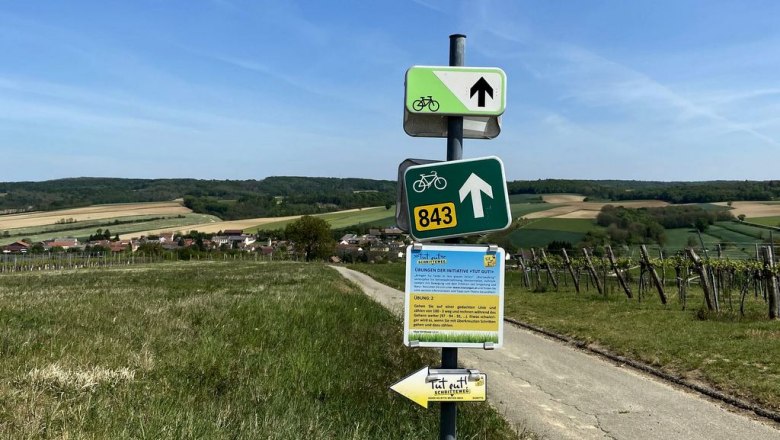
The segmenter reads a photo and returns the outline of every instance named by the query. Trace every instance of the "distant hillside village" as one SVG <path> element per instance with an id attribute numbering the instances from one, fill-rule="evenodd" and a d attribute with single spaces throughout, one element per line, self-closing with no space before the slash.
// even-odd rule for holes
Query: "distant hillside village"
<path id="1" fill-rule="evenodd" d="M 187 250 L 205 252 L 238 252 L 255 253 L 267 256 L 279 255 L 284 257 L 295 254 L 294 242 L 245 233 L 241 230 L 226 230 L 215 234 L 192 233 L 188 234 L 167 233 L 124 240 L 117 238 L 104 237 L 97 239 L 93 236 L 90 240 L 82 242 L 76 238 L 55 238 L 35 243 L 28 240 L 22 240 L 0 247 L 1 254 L 70 253 L 122 253 L 176 251 Z M 356 261 L 367 258 L 371 254 L 381 254 L 394 255 L 405 250 L 405 246 L 412 241 L 401 229 L 393 228 L 370 228 L 367 234 L 345 234 L 337 240 L 331 261 Z"/>

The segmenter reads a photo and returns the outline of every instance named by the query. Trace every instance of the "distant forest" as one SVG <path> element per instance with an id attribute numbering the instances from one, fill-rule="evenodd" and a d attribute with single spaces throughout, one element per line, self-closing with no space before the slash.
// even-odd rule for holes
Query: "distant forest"
<path id="1" fill-rule="evenodd" d="M 532 181 L 515 181 L 507 183 L 509 194 L 531 194 L 574 193 L 583 195 L 592 200 L 617 201 L 648 199 L 662 200 L 673 204 L 688 203 L 706 203 L 727 201 L 771 200 L 780 197 L 780 180 L 764 181 L 727 181 L 681 182 L 628 181 L 614 180 L 576 180 L 547 179 Z"/>
<path id="2" fill-rule="evenodd" d="M 307 214 L 372 206 L 383 206 L 395 203 L 396 182 L 369 179 L 300 177 L 270 177 L 260 180 L 139 179 L 99 178 L 74 178 L 37 182 L 0 182 L 0 213 L 71 208 L 99 204 L 168 201 L 183 197 L 186 206 L 197 212 L 216 215 L 227 220 L 256 217 Z"/>
<path id="3" fill-rule="evenodd" d="M 37 182 L 0 182 L 0 213 L 71 208 L 98 204 L 165 201 L 183 197 L 186 206 L 197 212 L 216 215 L 226 220 L 257 217 L 307 214 L 373 206 L 386 206 L 396 202 L 396 181 L 349 178 L 295 177 L 269 177 L 261 180 L 136 179 L 102 178 L 74 178 Z M 765 200 L 780 199 L 780 181 L 647 182 L 643 181 L 546 179 L 533 181 L 513 181 L 508 183 L 509 194 L 578 193 L 591 200 L 618 201 L 636 199 L 655 199 L 675 203 L 703 203 L 723 201 Z"/>

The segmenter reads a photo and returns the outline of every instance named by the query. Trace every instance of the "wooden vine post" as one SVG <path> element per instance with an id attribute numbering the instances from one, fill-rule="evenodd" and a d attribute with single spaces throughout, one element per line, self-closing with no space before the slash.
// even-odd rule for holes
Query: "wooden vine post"
<path id="1" fill-rule="evenodd" d="M 529 277 L 525 263 L 525 259 L 523 255 L 523 251 L 521 248 L 520 251 L 518 255 L 518 262 L 519 266 L 523 273 L 523 277 L 524 283 L 526 288 L 530 288 L 530 282 Z"/>
<path id="2" fill-rule="evenodd" d="M 571 275 L 575 287 L 575 291 L 578 295 L 580 293 L 579 280 L 575 273 L 574 269 L 565 248 L 562 248 L 562 252 L 564 263 Z"/>
<path id="3" fill-rule="evenodd" d="M 694 262 L 694 268 L 699 275 L 706 303 L 708 310 L 712 311 L 716 311 L 712 295 L 712 288 L 707 270 L 702 259 L 698 256 L 692 248 L 688 248 L 686 251 L 689 257 Z"/>
<path id="4" fill-rule="evenodd" d="M 629 299 L 633 298 L 633 294 L 622 273 L 618 267 L 611 246 L 606 246 L 607 253 L 609 261 L 616 276 L 622 288 Z"/>
<path id="5" fill-rule="evenodd" d="M 605 295 L 605 292 L 603 286 L 593 265 L 588 251 L 586 248 L 582 248 L 585 258 L 588 270 L 589 271 L 600 294 Z"/>
<path id="6" fill-rule="evenodd" d="M 539 268 L 539 264 L 536 253 L 534 249 L 535 248 L 531 248 L 532 259 L 532 263 L 534 267 L 536 276 L 537 287 L 541 286 L 541 278 Z"/>
<path id="7" fill-rule="evenodd" d="M 655 269 L 652 265 L 650 261 L 648 253 L 645 245 L 644 244 L 640 246 L 640 253 L 642 260 L 643 264 L 650 273 L 659 295 L 662 304 L 667 305 L 667 299 L 665 294 L 663 285 Z"/>
<path id="8" fill-rule="evenodd" d="M 768 300 L 769 316 L 770 319 L 778 319 L 778 285 L 776 276 L 774 274 L 774 264 L 773 253 L 769 247 L 763 247 L 764 267 L 764 277 L 766 281 L 767 295 Z"/>
<path id="9" fill-rule="evenodd" d="M 556 277 L 550 265 L 545 252 L 544 249 L 540 249 L 541 257 L 544 265 L 552 282 L 555 289 L 557 290 L 558 288 L 558 282 Z"/>

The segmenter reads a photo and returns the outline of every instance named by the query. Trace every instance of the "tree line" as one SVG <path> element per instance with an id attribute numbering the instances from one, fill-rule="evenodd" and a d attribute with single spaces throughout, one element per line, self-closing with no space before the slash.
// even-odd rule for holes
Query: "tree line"
<path id="1" fill-rule="evenodd" d="M 71 208 L 100 204 L 165 201 L 181 198 L 196 212 L 212 214 L 228 220 L 264 216 L 311 214 L 343 209 L 393 204 L 396 199 L 396 182 L 387 180 L 344 178 L 274 176 L 259 180 L 140 179 L 102 178 L 73 178 L 36 182 L 0 182 L 0 214 L 4 213 Z M 508 182 L 509 194 L 575 193 L 584 195 L 590 200 L 621 201 L 633 199 L 656 199 L 675 204 L 686 203 L 707 203 L 719 201 L 768 200 L 780 198 L 780 180 L 764 181 L 657 182 L 650 181 L 544 179 L 531 181 L 519 180 Z"/>
<path id="2" fill-rule="evenodd" d="M 688 203 L 707 203 L 725 201 L 769 200 L 780 197 L 780 180 L 764 181 L 728 181 L 682 182 L 631 181 L 611 180 L 585 180 L 546 179 L 533 181 L 515 181 L 507 183 L 509 194 L 531 194 L 574 193 L 581 194 L 591 199 L 618 201 L 644 199 L 656 199 L 675 204 Z"/>
<path id="3" fill-rule="evenodd" d="M 273 215 L 294 215 L 391 204 L 395 201 L 395 182 L 383 180 L 344 178 L 296 177 L 269 177 L 261 180 L 138 179 L 102 178 L 74 178 L 53 180 L 41 182 L 0 182 L 0 213 L 5 213 L 72 208 L 99 204 L 167 201 L 185 197 L 190 208 L 197 212 L 217 215 L 225 219 L 234 219 Z"/>

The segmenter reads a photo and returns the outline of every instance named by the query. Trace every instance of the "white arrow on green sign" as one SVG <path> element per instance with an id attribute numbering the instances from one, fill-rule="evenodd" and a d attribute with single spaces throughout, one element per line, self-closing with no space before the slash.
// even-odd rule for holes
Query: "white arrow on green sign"
<path id="1" fill-rule="evenodd" d="M 417 241 L 460 236 L 505 229 L 512 223 L 503 164 L 498 157 L 491 157 L 434 163 L 409 167 L 404 173 L 404 181 L 409 219 L 409 232 Z"/>
<path id="2" fill-rule="evenodd" d="M 506 91 L 506 74 L 499 68 L 432 66 L 414 66 L 407 70 L 406 81 L 405 106 L 410 113 L 473 116 L 502 115 L 505 109 Z"/>

